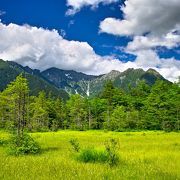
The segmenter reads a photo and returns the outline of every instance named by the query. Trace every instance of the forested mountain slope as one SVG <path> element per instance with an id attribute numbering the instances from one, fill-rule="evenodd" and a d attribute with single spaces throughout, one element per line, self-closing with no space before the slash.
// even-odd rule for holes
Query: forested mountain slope
<path id="1" fill-rule="evenodd" d="M 145 71 L 142 69 L 128 69 L 123 72 L 116 71 L 114 70 L 107 74 L 102 75 L 98 76 L 89 75 L 71 70 L 63 70 L 56 68 L 50 68 L 44 71 L 40 72 L 40 70 L 34 69 L 29 68 L 28 66 L 24 67 L 14 62 L 0 60 L 0 90 L 2 91 L 7 85 L 9 83 L 14 80 L 17 75 L 21 73 L 25 73 L 25 75 L 29 81 L 30 89 L 30 94 L 36 95 L 43 90 L 47 93 L 51 92 L 53 96 L 59 96 L 64 99 L 68 99 L 68 94 L 79 94 L 82 96 L 89 96 L 93 97 L 97 95 L 101 92 L 104 85 L 108 80 L 111 80 L 115 87 L 120 88 L 126 92 L 128 92 L 130 88 L 136 87 L 139 82 L 143 80 L 149 85 L 152 86 L 156 80 L 161 80 L 168 81 L 162 77 L 158 72 L 152 69 Z"/>
<path id="2" fill-rule="evenodd" d="M 64 99 L 68 99 L 68 95 L 64 90 L 60 89 L 59 89 L 52 84 L 51 84 L 46 80 L 40 77 L 38 73 L 36 75 L 37 70 L 31 70 L 30 68 L 24 67 L 16 63 L 0 60 L 0 91 L 4 90 L 10 82 L 14 80 L 19 74 L 23 73 L 24 75 L 28 80 L 30 88 L 30 95 L 39 95 L 37 94 L 41 91 L 45 91 L 47 95 L 50 93 L 51 93 L 51 95 L 56 97 L 58 96 Z"/>

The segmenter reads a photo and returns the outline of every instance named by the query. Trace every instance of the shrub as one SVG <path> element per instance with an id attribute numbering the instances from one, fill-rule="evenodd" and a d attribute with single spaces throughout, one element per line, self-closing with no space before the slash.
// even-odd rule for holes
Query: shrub
<path id="1" fill-rule="evenodd" d="M 118 164 L 119 160 L 118 150 L 119 148 L 119 144 L 118 140 L 114 139 L 111 139 L 105 143 L 106 153 L 107 151 L 108 157 L 108 163 L 110 166 L 114 166 Z"/>
<path id="2" fill-rule="evenodd" d="M 36 154 L 40 152 L 40 148 L 39 144 L 35 141 L 34 140 L 32 137 L 27 134 L 22 135 L 24 136 L 18 137 L 17 135 L 13 135 L 10 140 L 9 143 L 9 153 L 12 155 L 19 155 L 32 154 Z"/>
<path id="3" fill-rule="evenodd" d="M 171 132 L 174 128 L 175 130 L 175 128 L 172 122 L 166 121 L 165 120 L 162 124 L 162 129 L 166 132 Z"/>
<path id="4" fill-rule="evenodd" d="M 78 142 L 77 139 L 71 139 L 70 142 L 72 146 L 74 151 L 78 152 L 77 156 L 77 160 L 87 163 L 90 162 L 96 163 L 94 162 L 105 162 L 109 164 L 110 166 L 114 166 L 118 164 L 119 160 L 118 149 L 119 151 L 119 141 L 115 139 L 111 139 L 105 143 L 105 149 L 103 150 L 98 150 L 94 148 L 87 148 L 80 150 L 80 147 Z"/>
<path id="5" fill-rule="evenodd" d="M 79 152 L 80 148 L 80 146 L 78 140 L 75 138 L 71 139 L 69 140 L 71 141 L 69 141 L 72 146 L 73 150 L 77 152 Z"/>
<path id="6" fill-rule="evenodd" d="M 106 162 L 108 159 L 108 155 L 105 151 L 99 150 L 97 150 L 93 148 L 85 148 L 87 149 L 83 149 L 79 154 L 77 158 L 78 160 L 86 163 L 89 162 Z"/>
<path id="7" fill-rule="evenodd" d="M 7 144 L 7 140 L 3 139 L 0 139 L 0 146 L 3 146 Z"/>
<path id="8" fill-rule="evenodd" d="M 52 122 L 51 129 L 50 127 L 51 131 L 56 132 L 58 131 L 58 126 L 59 128 L 57 121 L 53 120 Z"/>

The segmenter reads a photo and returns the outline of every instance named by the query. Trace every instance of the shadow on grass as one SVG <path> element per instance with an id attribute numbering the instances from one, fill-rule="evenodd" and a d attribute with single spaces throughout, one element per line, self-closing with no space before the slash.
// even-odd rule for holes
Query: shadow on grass
<path id="1" fill-rule="evenodd" d="M 126 133 L 125 136 L 134 136 L 134 134 L 130 133 Z"/>
<path id="2" fill-rule="evenodd" d="M 52 151 L 57 151 L 61 148 L 57 147 L 49 147 L 45 148 L 42 148 L 40 153 L 44 153 Z"/>

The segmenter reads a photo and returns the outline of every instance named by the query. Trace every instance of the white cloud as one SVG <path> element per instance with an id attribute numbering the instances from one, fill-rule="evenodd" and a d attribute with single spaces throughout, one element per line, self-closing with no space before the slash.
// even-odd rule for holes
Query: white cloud
<path id="1" fill-rule="evenodd" d="M 66 31 L 62 29 L 60 31 L 60 35 L 64 38 L 66 35 Z"/>
<path id="2" fill-rule="evenodd" d="M 103 57 L 96 54 L 93 49 L 89 44 L 85 42 L 73 41 L 69 41 L 65 39 L 55 30 L 50 31 L 46 29 L 28 26 L 29 25 L 20 26 L 15 24 L 11 24 L 7 25 L 0 23 L 0 58 L 6 60 L 11 60 L 21 64 L 25 66 L 29 66 L 32 68 L 36 68 L 42 70 L 52 67 L 56 67 L 62 69 L 71 70 L 71 69 L 89 74 L 102 74 L 110 72 L 112 70 L 116 70 L 123 71 L 129 68 L 142 68 L 146 70 L 151 67 L 151 68 L 155 68 L 163 75 L 170 80 L 174 81 L 178 77 L 180 70 L 180 63 L 173 59 L 166 60 L 166 64 L 163 60 L 158 58 L 156 54 L 152 51 L 145 50 L 144 52 L 140 51 L 134 51 L 138 57 L 135 62 L 122 62 L 112 57 Z M 148 57 L 150 58 L 146 61 L 144 61 Z M 161 68 L 156 68 L 157 65 Z M 150 61 L 153 59 L 153 62 Z"/>
<path id="3" fill-rule="evenodd" d="M 180 46 L 180 10 L 179 12 L 180 5 L 180 1 L 178 0 L 125 0 L 125 6 L 120 7 L 123 14 L 123 19 L 117 19 L 109 17 L 100 23 L 100 32 L 103 32 L 119 36 L 130 36 L 134 38 L 124 49 L 125 52 L 133 54 L 137 56 L 137 57 L 134 63 L 139 67 L 148 68 L 153 68 L 160 72 L 164 77 L 172 81 L 174 81 L 180 74 L 180 61 L 173 58 L 168 59 L 160 58 L 157 53 L 155 49 L 158 47 L 165 47 L 169 49 L 176 48 Z"/>
<path id="4" fill-rule="evenodd" d="M 135 36 L 133 40 L 134 41 L 129 42 L 127 47 L 127 51 L 131 51 L 131 52 L 139 50 L 143 50 L 157 47 L 158 46 L 167 47 L 165 48 L 171 49 L 180 45 L 180 36 L 176 34 L 170 33 L 169 33 L 162 37 L 152 36 Z"/>
<path id="5" fill-rule="evenodd" d="M 127 46 L 124 50 L 127 53 L 133 54 L 137 56 L 135 60 L 136 65 L 145 69 L 150 68 L 152 68 L 156 70 L 162 74 L 165 78 L 171 81 L 175 81 L 180 75 L 180 59 L 178 60 L 174 58 L 167 58 L 169 59 L 161 58 L 159 57 L 156 51 L 156 47 L 159 46 L 165 47 L 169 49 L 173 48 L 174 47 L 178 47 L 179 45 L 180 40 L 180 36 L 171 34 L 167 34 L 164 38 L 160 38 L 151 36 L 147 37 L 143 36 L 135 36 L 133 41 L 129 42 Z"/>
<path id="6" fill-rule="evenodd" d="M 80 11 L 82 7 L 87 6 L 91 6 L 91 8 L 95 8 L 96 7 L 101 3 L 105 4 L 109 4 L 120 1 L 118 0 L 67 0 L 67 6 L 70 7 L 66 13 L 66 15 L 73 15 L 79 11 Z"/>
<path id="7" fill-rule="evenodd" d="M 180 5 L 180 1 L 178 0 L 126 0 L 125 2 L 125 6 L 120 7 L 124 15 L 124 19 L 123 20 L 112 18 L 107 18 L 103 21 L 101 22 L 100 27 L 100 31 L 116 35 L 141 35 L 145 33 L 150 33 L 155 35 L 159 35 L 166 34 L 170 32 L 175 29 L 179 29 L 180 27 L 180 10 L 179 12 Z"/>
<path id="8" fill-rule="evenodd" d="M 119 70 L 125 70 L 126 66 L 118 60 L 110 57 L 103 57 L 96 54 L 93 49 L 89 44 L 85 42 L 73 41 L 69 41 L 65 39 L 55 30 L 50 31 L 46 29 L 28 26 L 29 25 L 20 26 L 15 24 L 11 24 L 7 25 L 0 23 L 0 58 L 6 60 L 10 60 L 15 61 L 23 65 L 26 65 L 32 68 L 37 68 L 43 70 L 52 67 L 56 67 L 62 69 L 71 69 L 82 72 L 90 74 L 101 74 L 106 73 L 114 69 Z"/>
<path id="9" fill-rule="evenodd" d="M 136 60 L 134 62 L 138 68 L 139 66 L 145 70 L 152 68 L 159 72 L 161 74 L 167 79 L 173 82 L 174 81 L 176 81 L 180 75 L 180 60 L 176 60 L 175 58 L 169 58 L 167 59 L 163 58 L 159 58 L 159 57 L 156 52 L 150 49 L 145 49 L 141 50 L 133 51 L 133 54 L 137 56 Z"/>

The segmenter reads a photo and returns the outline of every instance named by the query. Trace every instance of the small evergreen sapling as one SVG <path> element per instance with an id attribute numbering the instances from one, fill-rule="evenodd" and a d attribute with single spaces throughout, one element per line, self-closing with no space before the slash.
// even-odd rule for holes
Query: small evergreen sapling
<path id="1" fill-rule="evenodd" d="M 119 160 L 118 150 L 119 148 L 119 144 L 118 140 L 114 139 L 111 139 L 105 143 L 105 148 L 107 152 L 108 156 L 108 163 L 110 166 L 114 166 L 118 164 Z"/>
<path id="2" fill-rule="evenodd" d="M 71 138 L 73 139 L 69 139 L 71 140 L 69 141 L 72 146 L 73 150 L 77 152 L 81 151 L 80 150 L 80 146 L 78 140 L 75 138 Z"/>

